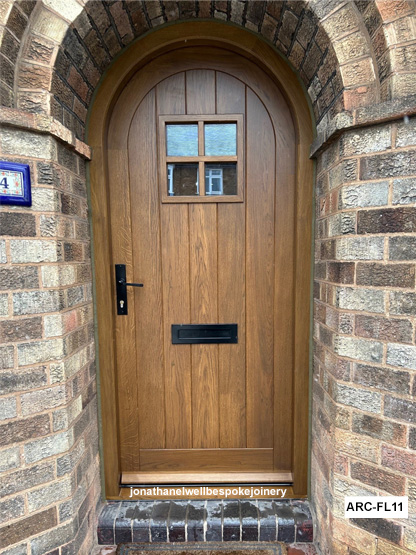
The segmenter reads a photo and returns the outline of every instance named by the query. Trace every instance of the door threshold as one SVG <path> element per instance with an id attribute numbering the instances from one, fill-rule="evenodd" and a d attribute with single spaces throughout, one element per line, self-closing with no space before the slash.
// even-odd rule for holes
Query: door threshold
<path id="1" fill-rule="evenodd" d="M 205 485 L 212 484 L 263 484 L 267 483 L 274 484 L 278 483 L 293 484 L 293 477 L 292 473 L 288 471 L 267 472 L 208 472 L 204 473 L 200 472 L 185 472 L 181 471 L 155 472 L 143 471 L 145 472 L 123 472 L 121 476 L 121 485 L 129 484 L 153 484 L 157 485 L 164 484 L 201 484 Z"/>

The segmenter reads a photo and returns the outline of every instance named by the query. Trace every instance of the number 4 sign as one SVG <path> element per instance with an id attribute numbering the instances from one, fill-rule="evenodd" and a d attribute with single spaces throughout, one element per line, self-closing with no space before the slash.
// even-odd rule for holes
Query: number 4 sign
<path id="1" fill-rule="evenodd" d="M 31 194 L 30 171 L 29 165 L 0 161 L 0 204 L 27 206 L 31 206 Z"/>

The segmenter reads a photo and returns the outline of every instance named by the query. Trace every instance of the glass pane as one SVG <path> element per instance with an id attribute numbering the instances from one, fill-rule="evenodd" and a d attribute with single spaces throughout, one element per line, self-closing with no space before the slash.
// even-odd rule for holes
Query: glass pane
<path id="1" fill-rule="evenodd" d="M 170 124 L 166 126 L 167 152 L 167 156 L 198 156 L 198 124 Z"/>
<path id="2" fill-rule="evenodd" d="M 237 154 L 237 144 L 236 137 L 237 127 L 236 123 L 205 124 L 204 128 L 205 132 L 205 155 L 210 156 L 233 156 Z"/>
<path id="3" fill-rule="evenodd" d="M 190 196 L 199 195 L 198 170 L 198 164 L 187 163 L 180 164 L 181 163 L 167 164 L 167 176 L 168 196 Z"/>
<path id="4" fill-rule="evenodd" d="M 237 163 L 205 163 L 205 185 L 206 195 L 237 195 Z"/>

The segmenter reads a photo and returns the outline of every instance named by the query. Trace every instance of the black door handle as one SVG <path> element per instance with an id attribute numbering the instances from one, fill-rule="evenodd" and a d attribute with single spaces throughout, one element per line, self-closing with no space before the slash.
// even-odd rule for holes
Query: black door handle
<path id="1" fill-rule="evenodd" d="M 126 266 L 123 264 L 116 264 L 115 267 L 116 294 L 117 310 L 117 315 L 128 315 L 127 292 L 126 286 L 143 287 L 143 283 L 130 283 L 126 281 Z"/>

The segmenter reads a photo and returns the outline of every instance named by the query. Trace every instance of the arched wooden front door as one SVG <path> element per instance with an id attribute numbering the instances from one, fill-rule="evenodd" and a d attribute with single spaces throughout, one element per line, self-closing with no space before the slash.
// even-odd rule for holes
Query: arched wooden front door
<path id="1" fill-rule="evenodd" d="M 142 67 L 123 88 L 112 109 L 105 138 L 106 148 L 104 163 L 108 185 L 108 222 L 110 249 L 114 351 L 114 388 L 117 404 L 118 455 L 121 484 L 178 483 L 292 483 L 297 441 L 304 431 L 299 429 L 295 416 L 300 400 L 295 398 L 296 214 L 297 135 L 290 108 L 278 86 L 258 65 L 234 51 L 212 46 L 189 46 L 160 55 Z M 129 283 L 142 283 L 143 287 L 126 286 L 123 298 L 124 279 Z"/>

